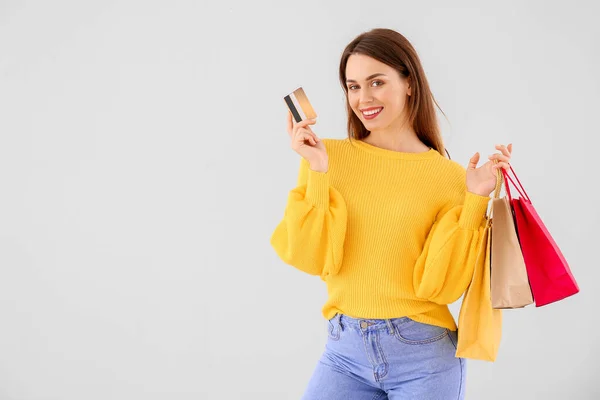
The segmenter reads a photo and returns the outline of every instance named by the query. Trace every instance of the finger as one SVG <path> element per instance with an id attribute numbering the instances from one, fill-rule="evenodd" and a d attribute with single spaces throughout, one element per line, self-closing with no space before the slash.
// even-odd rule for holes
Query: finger
<path id="1" fill-rule="evenodd" d="M 314 145 L 317 143 L 310 133 L 304 130 L 300 132 L 296 138 L 297 141 L 303 143 L 305 143 L 307 140 L 310 144 Z"/>
<path id="2" fill-rule="evenodd" d="M 303 131 L 308 133 L 313 136 L 316 140 L 319 140 L 317 136 L 312 130 L 310 127 L 311 126 L 302 126 L 299 124 L 297 124 L 294 128 L 296 132 L 298 132 Z"/>
<path id="3" fill-rule="evenodd" d="M 310 132 L 310 135 L 311 133 L 318 142 L 320 140 L 317 136 L 312 130 L 310 126 L 306 126 L 306 127 L 302 129 L 305 129 Z"/>
<path id="4" fill-rule="evenodd" d="M 510 156 L 510 153 L 506 147 L 507 146 L 501 145 L 495 145 L 496 149 L 500 150 L 502 153 L 503 154 L 507 156 Z"/>
<path id="5" fill-rule="evenodd" d="M 309 127 L 307 128 L 299 128 L 299 130 L 297 131 L 305 133 L 312 137 L 315 141 L 316 142 L 320 141 L 320 140 L 314 132 L 312 132 Z"/>
<path id="6" fill-rule="evenodd" d="M 502 154 L 497 153 L 489 156 L 488 159 L 493 160 L 497 160 L 501 161 L 510 162 L 510 157 Z"/>
<path id="7" fill-rule="evenodd" d="M 475 155 L 472 156 L 469 162 L 468 169 L 474 169 L 476 168 L 480 158 L 480 155 L 478 151 Z"/>
<path id="8" fill-rule="evenodd" d="M 513 154 L 512 153 L 512 143 L 508 145 L 508 149 L 509 153 Z"/>
<path id="9" fill-rule="evenodd" d="M 287 129 L 286 127 L 289 136 L 292 136 L 293 132 L 293 124 L 292 120 L 293 118 L 291 113 L 288 109 L 287 120 Z"/>
<path id="10" fill-rule="evenodd" d="M 312 125 L 316 123 L 316 119 L 306 119 L 301 121 L 296 124 L 299 127 L 305 127 L 308 125 Z"/>
<path id="11" fill-rule="evenodd" d="M 492 167 L 493 170 L 497 170 L 499 168 L 505 168 L 503 169 L 507 170 L 511 167 L 510 166 L 508 163 L 504 162 L 499 162 Z"/>
<path id="12" fill-rule="evenodd" d="M 319 140 L 316 135 L 312 132 L 310 131 L 304 130 L 315 144 L 319 141 Z"/>

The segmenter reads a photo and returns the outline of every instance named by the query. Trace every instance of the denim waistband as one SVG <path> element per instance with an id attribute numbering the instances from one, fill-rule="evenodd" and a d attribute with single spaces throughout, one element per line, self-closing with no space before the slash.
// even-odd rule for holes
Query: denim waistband
<path id="1" fill-rule="evenodd" d="M 398 326 L 400 324 L 410 321 L 410 318 L 406 317 L 402 317 L 387 319 L 379 319 L 357 318 L 351 317 L 337 312 L 334 317 L 329 321 L 333 323 L 337 322 L 343 330 L 346 327 L 352 327 L 358 329 L 378 330 L 383 329 L 393 330 L 394 325 Z"/>

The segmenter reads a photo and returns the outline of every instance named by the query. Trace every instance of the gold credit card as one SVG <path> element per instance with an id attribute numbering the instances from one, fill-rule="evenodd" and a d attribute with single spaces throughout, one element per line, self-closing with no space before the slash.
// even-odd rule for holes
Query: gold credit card
<path id="1" fill-rule="evenodd" d="M 303 120 L 316 118 L 317 116 L 304 91 L 302 87 L 299 87 L 291 93 L 285 96 L 284 100 L 297 123 Z"/>

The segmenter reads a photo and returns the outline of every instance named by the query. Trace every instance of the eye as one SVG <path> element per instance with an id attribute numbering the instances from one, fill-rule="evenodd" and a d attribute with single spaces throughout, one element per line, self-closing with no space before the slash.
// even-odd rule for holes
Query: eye
<path id="1" fill-rule="evenodd" d="M 374 80 L 373 83 L 378 83 L 377 87 L 378 86 L 380 86 L 384 84 L 384 82 L 379 80 Z M 353 88 L 357 85 L 351 85 L 347 88 L 350 90 L 354 90 Z"/>

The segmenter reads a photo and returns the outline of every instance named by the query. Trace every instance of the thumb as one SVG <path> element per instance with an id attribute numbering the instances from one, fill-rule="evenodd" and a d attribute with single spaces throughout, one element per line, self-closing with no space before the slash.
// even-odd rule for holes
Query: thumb
<path id="1" fill-rule="evenodd" d="M 476 168 L 480 158 L 480 156 L 479 152 L 476 152 L 471 158 L 469 162 L 468 169 L 474 169 Z"/>

